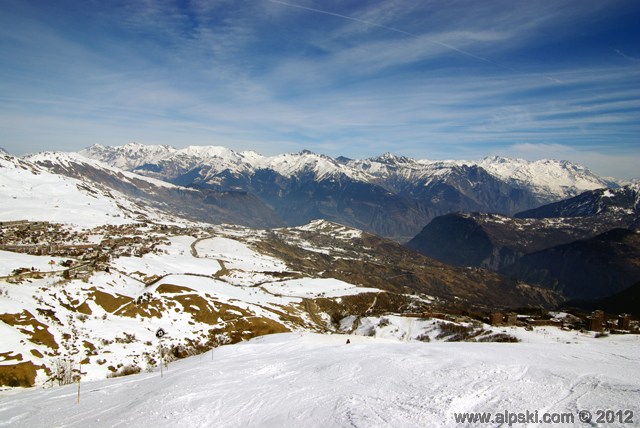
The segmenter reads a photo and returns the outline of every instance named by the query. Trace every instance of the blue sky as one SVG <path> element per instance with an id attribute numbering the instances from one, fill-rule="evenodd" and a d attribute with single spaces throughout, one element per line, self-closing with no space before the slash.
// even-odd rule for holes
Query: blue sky
<path id="1" fill-rule="evenodd" d="M 133 141 L 149 144 L 192 145 L 221 145 L 237 150 L 255 150 L 266 155 L 307 149 L 332 156 L 371 157 L 387 151 L 420 159 L 477 159 L 488 155 L 566 159 L 587 165 L 597 173 L 622 178 L 640 177 L 640 2 L 633 0 L 458 1 L 270 0 L 125 1 L 3 0 L 0 10 L 0 146 L 15 154 L 45 150 L 74 151 L 93 144 L 118 145 Z"/>

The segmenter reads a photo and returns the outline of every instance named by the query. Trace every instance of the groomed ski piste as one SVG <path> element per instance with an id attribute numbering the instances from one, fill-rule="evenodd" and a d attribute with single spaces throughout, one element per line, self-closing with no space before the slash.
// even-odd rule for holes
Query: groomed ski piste
<path id="1" fill-rule="evenodd" d="M 78 386 L 74 384 L 56 388 L 6 391 L 0 395 L 0 427 L 115 427 L 400 427 L 461 426 L 552 426 L 541 421 L 543 417 L 566 419 L 554 426 L 638 426 L 640 413 L 640 336 L 631 335 L 596 338 L 591 334 L 564 331 L 551 327 L 531 331 L 513 327 L 508 331 L 521 339 L 521 343 L 415 343 L 392 339 L 333 334 L 291 333 L 268 335 L 238 344 L 219 347 L 200 355 L 171 363 L 162 375 L 159 371 L 111 379 L 82 382 L 78 404 Z M 605 425 L 595 423 L 599 409 L 622 412 L 624 418 Z M 499 423 L 501 416 L 527 413 L 539 417 L 539 422 Z M 461 414 L 491 412 L 489 423 L 461 421 Z M 592 417 L 591 424 L 581 421 L 579 411 L 589 411 Z"/>

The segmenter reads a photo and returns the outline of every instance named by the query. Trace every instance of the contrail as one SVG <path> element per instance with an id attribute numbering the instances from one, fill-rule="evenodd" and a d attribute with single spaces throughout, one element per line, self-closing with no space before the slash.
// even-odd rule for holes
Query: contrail
<path id="1" fill-rule="evenodd" d="M 622 57 L 632 62 L 636 62 L 640 61 L 638 58 L 635 58 L 627 55 L 622 52 L 618 49 L 614 49 L 614 52 L 621 56 Z"/>
<path id="2" fill-rule="evenodd" d="M 278 0 L 267 0 L 267 1 L 285 6 L 322 14 L 352 21 L 376 27 L 415 38 L 419 38 L 419 35 L 412 33 L 403 30 L 364 20 L 328 11 L 285 2 Z M 498 67 L 505 68 L 491 60 L 471 53 L 445 43 L 429 39 L 423 39 L 432 44 L 437 45 L 456 52 L 468 57 L 491 64 Z"/>

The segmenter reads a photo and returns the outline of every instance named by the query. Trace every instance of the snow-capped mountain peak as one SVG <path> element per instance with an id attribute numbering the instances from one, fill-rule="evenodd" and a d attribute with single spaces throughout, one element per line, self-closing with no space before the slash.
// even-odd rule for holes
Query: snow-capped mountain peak
<path id="1" fill-rule="evenodd" d="M 154 162 L 176 152 L 176 148 L 166 145 L 145 145 L 133 142 L 120 146 L 104 146 L 96 144 L 79 152 L 82 156 L 102 161 L 110 165 L 127 170 L 132 170 L 145 164 Z"/>
<path id="2" fill-rule="evenodd" d="M 298 153 L 286 154 L 262 158 L 257 167 L 264 169 L 270 169 L 285 177 L 292 177 L 301 173 L 307 173 L 312 172 L 315 176 L 315 180 L 320 181 L 329 178 L 344 175 L 350 178 L 357 180 L 367 181 L 369 177 L 360 171 L 356 171 L 330 157 L 306 150 Z"/>
<path id="3" fill-rule="evenodd" d="M 574 196 L 585 191 L 609 187 L 612 183 L 597 176 L 586 167 L 564 160 L 555 160 L 545 159 L 533 161 L 529 161 L 522 159 L 513 159 L 494 156 L 481 159 L 476 164 L 496 176 L 519 187 L 528 187 L 541 196 L 555 196 L 561 199 Z"/>

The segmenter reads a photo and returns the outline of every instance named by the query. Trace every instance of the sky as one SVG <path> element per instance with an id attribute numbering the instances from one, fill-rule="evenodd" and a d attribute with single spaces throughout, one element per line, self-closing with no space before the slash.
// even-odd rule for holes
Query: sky
<path id="1" fill-rule="evenodd" d="M 75 151 L 94 144 L 119 145 L 128 143 L 223 146 L 236 150 L 254 150 L 265 155 L 309 150 L 326 155 L 365 158 L 388 152 L 420 159 L 475 159 L 495 155 L 530 159 L 553 158 L 582 163 L 601 175 L 623 178 L 640 178 L 640 2 L 633 0 L 456 1 L 452 0 L 192 0 L 109 0 L 3 0 L 0 6 L 0 146 L 15 155 L 47 150 Z"/>

